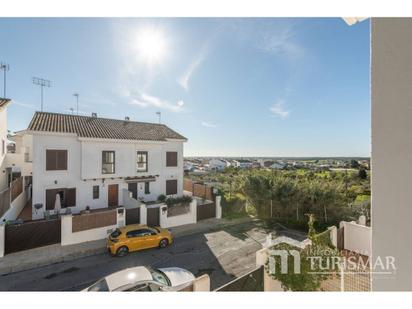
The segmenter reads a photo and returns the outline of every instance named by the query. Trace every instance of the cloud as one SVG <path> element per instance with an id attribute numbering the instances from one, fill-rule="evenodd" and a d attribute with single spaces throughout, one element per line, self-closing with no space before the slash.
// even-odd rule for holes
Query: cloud
<path id="1" fill-rule="evenodd" d="M 179 85 L 181 85 L 187 92 L 189 88 L 189 83 L 192 76 L 196 70 L 202 63 L 205 59 L 205 53 L 203 50 L 190 64 L 186 71 L 184 73 L 178 80 Z"/>
<path id="2" fill-rule="evenodd" d="M 136 105 L 142 107 L 156 107 L 162 109 L 166 109 L 174 112 L 178 112 L 182 110 L 184 105 L 184 101 L 180 100 L 176 103 L 175 104 L 170 102 L 166 100 L 163 100 L 157 97 L 144 93 L 142 94 L 136 98 L 132 99 L 133 100 L 129 103 L 132 105 Z"/>
<path id="3" fill-rule="evenodd" d="M 258 44 L 258 48 L 270 53 L 287 56 L 286 57 L 295 59 L 303 56 L 304 52 L 303 47 L 298 44 L 294 38 L 295 34 L 292 28 L 285 28 L 278 32 L 269 32 L 263 33 L 260 40 Z"/>
<path id="4" fill-rule="evenodd" d="M 284 109 L 285 101 L 281 99 L 282 100 L 278 100 L 270 109 L 271 112 L 279 116 L 283 119 L 288 117 L 290 113 L 291 112 Z"/>
<path id="5" fill-rule="evenodd" d="M 201 123 L 202 126 L 210 128 L 216 128 L 217 126 L 218 125 L 209 122 L 203 121 Z"/>

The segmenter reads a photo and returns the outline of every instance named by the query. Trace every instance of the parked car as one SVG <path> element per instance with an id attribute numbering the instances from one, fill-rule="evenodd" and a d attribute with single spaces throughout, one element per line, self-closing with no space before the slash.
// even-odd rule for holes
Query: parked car
<path id="1" fill-rule="evenodd" d="M 140 266 L 136 267 L 130 268 L 108 275 L 82 291 L 126 291 L 130 292 L 135 291 L 177 291 L 191 285 L 195 277 L 193 274 L 187 270 L 175 267 L 167 268 L 153 269 L 149 267 Z"/>
<path id="2" fill-rule="evenodd" d="M 133 224 L 116 230 L 109 235 L 107 242 L 107 246 L 108 250 L 112 255 L 123 256 L 127 255 L 129 252 L 158 247 L 163 248 L 173 243 L 173 237 L 170 230 L 157 227 L 150 227 L 146 225 Z"/>

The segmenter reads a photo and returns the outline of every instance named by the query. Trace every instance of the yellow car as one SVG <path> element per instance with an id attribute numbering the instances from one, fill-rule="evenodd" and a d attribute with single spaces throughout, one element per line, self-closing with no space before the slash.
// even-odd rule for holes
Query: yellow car
<path id="1" fill-rule="evenodd" d="M 146 225 L 134 224 L 116 230 L 109 235 L 107 242 L 107 246 L 108 250 L 112 255 L 123 256 L 127 255 L 130 252 L 156 247 L 163 248 L 173 243 L 173 236 L 169 230 L 158 227 L 150 227 Z"/>

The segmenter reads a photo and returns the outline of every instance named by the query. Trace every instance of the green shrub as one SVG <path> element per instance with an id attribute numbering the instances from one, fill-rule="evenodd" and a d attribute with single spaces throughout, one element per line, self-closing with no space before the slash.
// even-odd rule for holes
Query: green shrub
<path id="1" fill-rule="evenodd" d="M 165 202 L 167 206 L 171 207 L 172 206 L 179 204 L 190 204 L 192 201 L 193 200 L 191 196 L 185 195 L 184 196 L 178 197 L 172 197 L 166 198 Z"/>
<path id="2" fill-rule="evenodd" d="M 166 198 L 167 197 L 163 194 L 160 194 L 157 199 L 159 202 L 165 202 Z"/>

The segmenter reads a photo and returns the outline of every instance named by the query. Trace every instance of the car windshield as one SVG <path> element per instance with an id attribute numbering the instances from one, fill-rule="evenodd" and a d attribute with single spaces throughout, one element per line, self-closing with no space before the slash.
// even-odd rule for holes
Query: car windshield
<path id="1" fill-rule="evenodd" d="M 117 229 L 110 234 L 110 235 L 112 238 L 116 238 L 120 236 L 121 234 L 121 233 L 120 229 Z"/>
<path id="2" fill-rule="evenodd" d="M 105 279 L 103 279 L 93 284 L 90 288 L 89 286 L 88 291 L 109 291 L 109 288 Z"/>
<path id="3" fill-rule="evenodd" d="M 170 286 L 171 284 L 169 280 L 165 274 L 159 270 L 157 269 L 150 269 L 151 274 L 153 278 L 153 280 L 163 285 L 165 285 Z"/>

